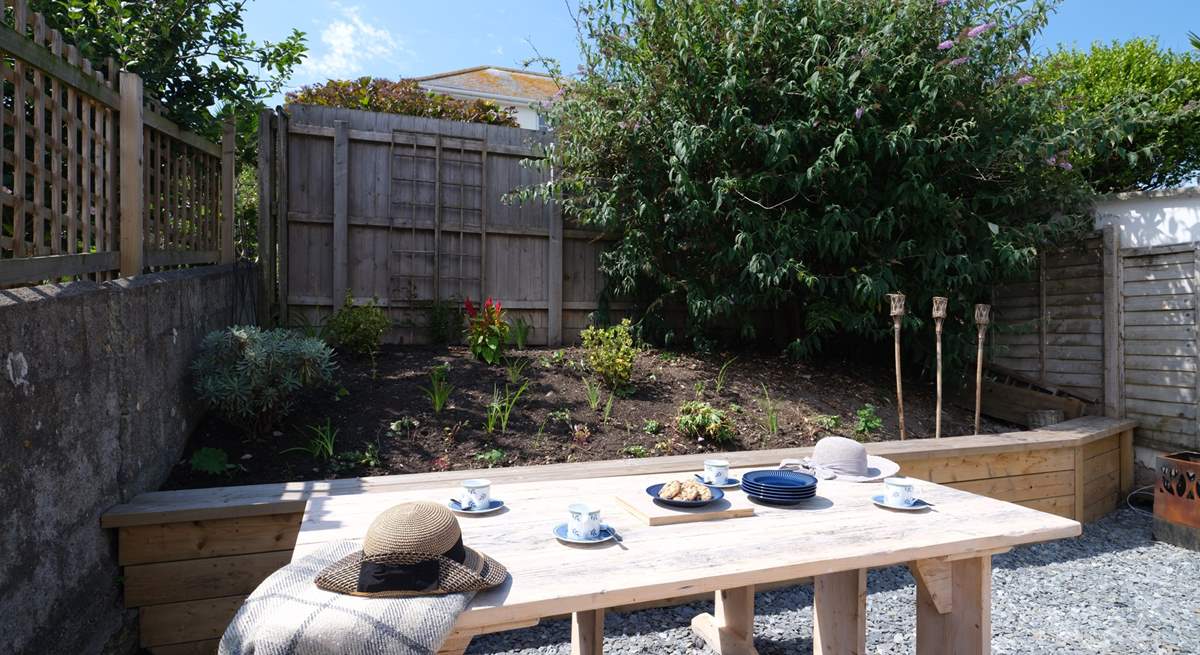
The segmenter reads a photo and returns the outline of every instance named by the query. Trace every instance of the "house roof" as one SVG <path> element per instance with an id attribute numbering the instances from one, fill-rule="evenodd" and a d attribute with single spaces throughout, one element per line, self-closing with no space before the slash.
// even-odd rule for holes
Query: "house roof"
<path id="1" fill-rule="evenodd" d="M 531 71 L 494 66 L 479 66 L 470 68 L 440 73 L 414 79 L 423 86 L 434 87 L 439 91 L 452 93 L 457 90 L 474 94 L 483 94 L 540 101 L 549 100 L 558 92 L 559 88 L 553 78 L 545 74 Z"/>

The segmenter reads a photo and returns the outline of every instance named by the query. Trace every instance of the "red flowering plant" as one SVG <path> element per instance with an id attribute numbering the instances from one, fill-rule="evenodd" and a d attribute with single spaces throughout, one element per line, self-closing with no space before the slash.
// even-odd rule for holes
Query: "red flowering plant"
<path id="1" fill-rule="evenodd" d="M 477 358 L 494 365 L 500 362 L 507 339 L 510 327 L 503 314 L 500 302 L 489 297 L 478 311 L 469 298 L 465 300 L 464 306 L 468 319 L 466 334 L 467 345 Z"/>

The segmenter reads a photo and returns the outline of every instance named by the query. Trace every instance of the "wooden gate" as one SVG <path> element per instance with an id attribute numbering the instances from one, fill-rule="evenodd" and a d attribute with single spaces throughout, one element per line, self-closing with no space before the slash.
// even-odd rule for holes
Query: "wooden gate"
<path id="1" fill-rule="evenodd" d="M 388 340 L 412 343 L 426 342 L 430 310 L 435 303 L 454 303 L 491 296 L 502 301 L 512 321 L 521 316 L 533 325 L 530 343 L 559 343 L 576 338 L 598 305 L 604 282 L 596 270 L 604 241 L 599 233 L 566 227 L 554 203 L 507 203 L 505 194 L 540 181 L 542 172 L 521 162 L 537 156 L 548 135 L 538 131 L 292 104 L 283 115 L 263 114 L 260 149 L 275 159 L 260 162 L 263 179 L 264 214 L 287 218 L 276 222 L 278 235 L 271 234 L 268 220 L 259 241 L 279 241 L 279 281 L 266 280 L 267 289 L 278 288 L 280 312 L 288 324 L 319 323 L 343 302 L 348 289 L 357 303 L 374 298 L 391 314 L 394 326 Z M 275 266 L 263 267 L 269 277 Z"/>

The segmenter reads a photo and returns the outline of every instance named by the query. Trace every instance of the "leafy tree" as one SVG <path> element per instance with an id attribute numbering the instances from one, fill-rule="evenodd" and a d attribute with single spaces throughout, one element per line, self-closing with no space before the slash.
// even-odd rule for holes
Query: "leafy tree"
<path id="1" fill-rule="evenodd" d="M 971 303 L 984 298 L 992 283 L 1028 272 L 1041 245 L 1075 237 L 1088 228 L 1091 190 L 1070 162 L 1117 149 L 1140 110 L 1118 107 L 1102 119 L 1068 105 L 1052 125 L 1039 119 L 1065 100 L 1058 83 L 1029 77 L 1030 43 L 1044 26 L 1052 5 L 1044 1 L 819 2 L 796 0 L 659 0 L 590 0 L 578 10 L 583 66 L 548 115 L 558 140 L 535 165 L 553 173 L 553 180 L 515 195 L 519 199 L 560 195 L 565 215 L 619 237 L 601 260 L 611 291 L 639 300 L 646 313 L 642 326 L 669 307 L 684 305 L 694 339 L 733 326 L 744 340 L 758 335 L 752 312 L 799 312 L 793 353 L 808 354 L 837 332 L 880 338 L 888 334 L 885 293 L 909 292 L 911 325 L 920 324 L 933 295 L 948 295 L 960 315 L 946 327 L 965 336 Z"/>
<path id="2" fill-rule="evenodd" d="M 1060 80 L 1065 84 L 1065 95 L 1072 105 L 1101 117 L 1107 114 L 1113 104 L 1141 100 L 1154 109 L 1133 133 L 1126 151 L 1141 151 L 1143 156 L 1137 157 L 1115 151 L 1091 158 L 1076 158 L 1076 164 L 1099 192 L 1108 192 L 1176 186 L 1200 174 L 1200 58 L 1192 53 L 1177 53 L 1160 49 L 1156 40 L 1138 38 L 1123 43 L 1093 44 L 1089 51 L 1059 50 L 1040 62 L 1034 74 L 1040 78 Z"/>
<path id="3" fill-rule="evenodd" d="M 330 80 L 325 83 L 305 86 L 287 96 L 289 102 L 410 115 L 432 118 L 518 127 L 514 111 L 489 100 L 460 100 L 447 95 L 430 92 L 420 87 L 415 80 L 405 79 L 395 81 L 382 78 L 364 77 L 352 80 Z"/>
<path id="4" fill-rule="evenodd" d="M 80 47 L 81 55 L 103 70 L 106 58 L 113 57 L 119 66 L 141 75 L 147 96 L 161 100 L 170 119 L 215 141 L 220 139 L 220 118 L 211 111 L 216 107 L 222 116 L 231 112 L 238 117 L 242 163 L 253 165 L 256 114 L 262 100 L 278 93 L 306 52 L 303 33 L 294 29 L 284 41 L 257 43 L 246 36 L 242 18 L 247 0 L 30 0 L 31 9 L 44 13 L 49 24 L 62 32 L 66 41 Z"/>

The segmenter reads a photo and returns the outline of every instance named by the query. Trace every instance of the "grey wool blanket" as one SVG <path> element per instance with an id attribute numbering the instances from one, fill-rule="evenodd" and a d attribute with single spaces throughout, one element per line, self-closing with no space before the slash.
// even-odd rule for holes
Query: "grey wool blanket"
<path id="1" fill-rule="evenodd" d="M 246 600 L 223 635 L 219 648 L 219 655 L 434 655 L 449 634 L 459 614 L 464 611 L 474 594 L 468 593 L 399 598 L 375 598 L 351 596 L 320 590 L 313 581 L 321 570 L 361 547 L 359 543 L 348 540 L 332 542 L 320 550 L 282 568 L 266 579 Z"/>

